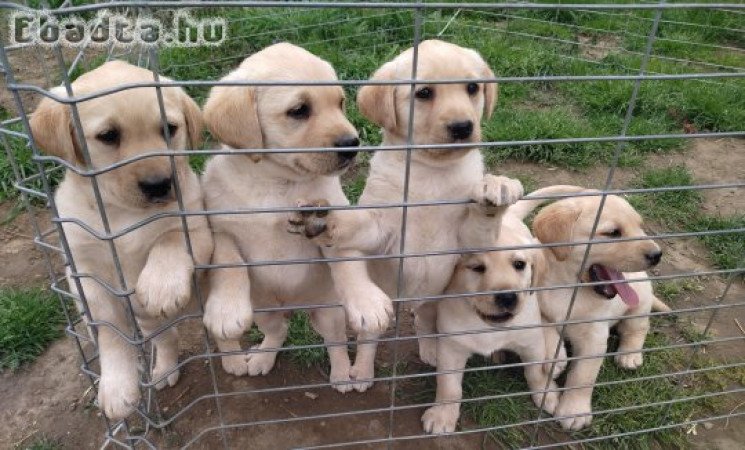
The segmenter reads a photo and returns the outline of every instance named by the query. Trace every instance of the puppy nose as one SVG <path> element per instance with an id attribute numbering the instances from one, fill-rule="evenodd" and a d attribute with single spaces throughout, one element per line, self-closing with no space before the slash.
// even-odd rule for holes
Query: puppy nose
<path id="1" fill-rule="evenodd" d="M 447 128 L 450 134 L 453 139 L 465 139 L 470 137 L 473 131 L 473 122 L 469 120 L 465 121 L 455 122 L 448 124 Z"/>
<path id="2" fill-rule="evenodd" d="M 149 199 L 157 199 L 162 198 L 168 195 L 171 189 L 171 185 L 172 181 L 171 177 L 160 177 L 156 178 L 155 177 L 142 180 L 138 182 L 139 187 L 142 193 Z"/>
<path id="3" fill-rule="evenodd" d="M 645 254 L 645 257 L 648 263 L 652 266 L 656 266 L 661 260 L 662 252 L 659 250 L 655 250 L 655 251 Z"/>
<path id="4" fill-rule="evenodd" d="M 339 138 L 334 142 L 334 147 L 355 147 L 359 146 L 360 142 L 357 136 L 350 135 L 346 135 Z M 341 152 L 337 152 L 339 158 L 342 162 L 346 162 L 354 159 L 358 152 L 354 151 L 345 151 Z"/>
<path id="5" fill-rule="evenodd" d="M 499 293 L 494 295 L 495 302 L 498 306 L 507 309 L 513 309 L 517 304 L 518 298 L 516 293 Z"/>

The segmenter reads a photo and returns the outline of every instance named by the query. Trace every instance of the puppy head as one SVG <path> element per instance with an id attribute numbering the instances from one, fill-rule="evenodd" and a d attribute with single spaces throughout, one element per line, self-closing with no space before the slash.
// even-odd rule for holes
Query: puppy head
<path id="1" fill-rule="evenodd" d="M 168 150 L 155 88 L 137 88 L 122 91 L 78 103 L 78 111 L 86 147 L 89 153 L 92 168 L 100 168 L 131 158 L 150 153 Z M 171 184 L 173 175 L 169 158 L 163 156 L 145 158 L 96 176 L 105 199 L 140 208 L 175 201 Z M 30 120 L 34 141 L 43 152 L 62 158 L 75 166 L 84 166 L 83 144 L 74 129 L 70 107 L 45 97 L 39 105 Z M 195 102 L 180 88 L 169 87 L 161 89 L 170 138 L 171 149 L 181 150 L 198 147 L 201 141 L 202 123 L 201 113 Z M 82 95 L 127 84 L 154 81 L 152 72 L 121 61 L 111 61 L 80 77 L 71 85 L 74 95 Z M 178 172 L 189 170 L 186 157 L 175 157 Z M 64 88 L 58 87 L 52 91 L 59 96 L 66 96 Z"/>
<path id="2" fill-rule="evenodd" d="M 222 142 L 235 148 L 253 149 L 270 148 L 355 147 L 359 145 L 358 133 L 344 115 L 345 97 L 343 89 L 339 86 L 216 86 L 212 90 L 204 108 L 205 120 L 212 133 Z M 336 73 L 330 64 L 301 48 L 287 43 L 281 43 L 270 46 L 247 58 L 239 68 L 222 79 L 227 81 L 244 80 L 269 81 L 337 81 Z M 346 150 L 341 152 L 251 154 L 252 159 L 256 162 L 266 158 L 299 174 L 326 175 L 340 173 L 353 163 L 356 151 Z"/>
<path id="3" fill-rule="evenodd" d="M 518 292 L 500 292 L 493 294 L 469 296 L 465 299 L 481 319 L 488 324 L 497 324 L 507 322 L 520 313 L 526 302 L 533 293 L 525 291 L 519 291 L 534 286 L 546 266 L 542 252 L 537 249 L 514 249 L 512 250 L 501 250 L 483 253 L 464 255 L 456 267 L 448 292 L 459 293 L 470 293 L 490 291 L 518 291 Z M 504 227 L 497 242 L 499 246 L 512 247 L 528 245 L 536 242 L 528 235 L 524 235 Z"/>
<path id="4" fill-rule="evenodd" d="M 480 121 L 484 116 L 488 118 L 493 111 L 497 98 L 497 85 L 493 83 L 467 83 L 416 85 L 414 93 L 413 143 L 420 144 L 474 143 L 481 141 Z M 495 77 L 493 72 L 476 51 L 437 40 L 426 40 L 419 45 L 418 55 L 417 78 L 433 80 L 443 79 L 478 79 Z M 367 85 L 359 90 L 357 101 L 363 115 L 383 128 L 386 134 L 396 140 L 405 140 L 408 132 L 411 89 L 409 85 Z M 377 70 L 371 80 L 411 79 L 413 48 L 410 48 Z M 460 157 L 468 150 L 439 150 L 435 149 L 416 153 L 432 159 L 447 159 Z"/>
<path id="5" fill-rule="evenodd" d="M 540 211 L 533 220 L 533 230 L 537 238 L 544 243 L 583 241 L 589 240 L 593 225 L 601 200 L 600 196 L 593 196 L 560 200 Z M 662 254 L 660 248 L 653 240 L 647 239 L 592 244 L 588 258 L 586 279 L 593 281 L 622 281 L 624 272 L 643 271 L 659 263 Z M 608 240 L 646 237 L 642 224 L 642 218 L 627 201 L 618 196 L 608 195 L 596 229 L 596 239 Z M 570 262 L 579 266 L 584 256 L 586 246 L 580 245 L 569 247 L 553 247 L 552 251 L 558 260 Z M 617 294 L 623 295 L 628 284 L 618 283 L 604 286 L 596 286 L 595 290 L 607 297 L 612 298 Z"/>

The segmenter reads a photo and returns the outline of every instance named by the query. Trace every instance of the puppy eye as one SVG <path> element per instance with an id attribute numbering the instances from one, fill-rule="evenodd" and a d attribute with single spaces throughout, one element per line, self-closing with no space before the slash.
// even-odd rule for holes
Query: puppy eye
<path id="1" fill-rule="evenodd" d="M 103 143 L 107 145 L 118 145 L 120 138 L 120 134 L 118 130 L 114 129 L 110 129 L 102 132 L 96 135 L 96 139 Z"/>
<path id="2" fill-rule="evenodd" d="M 174 137 L 177 132 L 179 128 L 178 125 L 172 123 L 168 123 L 167 125 L 168 131 L 168 136 L 170 137 Z M 165 133 L 163 133 L 163 137 L 165 138 Z"/>
<path id="3" fill-rule="evenodd" d="M 526 262 L 521 260 L 514 260 L 512 264 L 515 270 L 520 271 L 524 270 L 526 266 Z"/>
<path id="4" fill-rule="evenodd" d="M 618 238 L 622 236 L 622 231 L 620 228 L 616 228 L 612 230 L 604 233 L 602 234 L 604 235 L 611 238 Z"/>
<path id="5" fill-rule="evenodd" d="M 479 92 L 479 87 L 477 83 L 469 83 L 467 86 L 467 91 L 469 95 L 474 95 Z"/>
<path id="6" fill-rule="evenodd" d="M 310 115 L 311 110 L 308 104 L 304 103 L 300 105 L 290 109 L 287 111 L 287 115 L 292 118 L 298 120 L 307 119 Z"/>
<path id="7" fill-rule="evenodd" d="M 469 265 L 469 269 L 477 273 L 481 273 L 479 274 L 485 273 L 486 269 L 485 265 L 481 264 L 476 264 L 478 265 L 470 266 Z"/>
<path id="8" fill-rule="evenodd" d="M 434 92 L 431 88 L 427 87 L 423 87 L 415 92 L 415 97 L 419 99 L 425 100 L 429 100 L 430 99 L 434 96 Z"/>

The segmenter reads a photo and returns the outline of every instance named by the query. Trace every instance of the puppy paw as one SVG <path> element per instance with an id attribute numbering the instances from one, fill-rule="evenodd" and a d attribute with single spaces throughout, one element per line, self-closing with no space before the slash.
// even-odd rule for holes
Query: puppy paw
<path id="1" fill-rule="evenodd" d="M 543 392 L 537 393 L 532 393 L 532 399 L 535 405 L 540 409 L 542 404 L 544 411 L 552 415 L 553 415 L 559 403 L 560 399 L 559 393 L 555 391 L 545 392 L 545 401 Z M 547 389 L 552 390 L 557 389 L 557 387 L 553 382 Z"/>
<path id="2" fill-rule="evenodd" d="M 472 198 L 478 205 L 482 207 L 487 216 L 493 215 L 497 213 L 499 209 L 513 204 L 519 200 L 524 194 L 523 187 L 520 181 L 506 177 L 486 174 L 481 183 L 477 185 Z"/>
<path id="3" fill-rule="evenodd" d="M 137 379 L 127 380 L 123 380 L 116 376 L 108 376 L 102 375 L 99 382 L 97 399 L 99 407 L 102 411 L 109 419 L 114 420 L 124 419 L 136 410 L 140 400 L 140 392 Z"/>
<path id="4" fill-rule="evenodd" d="M 341 393 L 346 393 L 354 390 L 354 386 L 351 382 L 350 372 L 349 368 L 343 369 L 338 369 L 332 368 L 329 378 L 330 383 L 332 384 L 332 388 Z"/>
<path id="5" fill-rule="evenodd" d="M 302 211 L 295 211 L 291 213 L 288 219 L 288 224 L 287 231 L 294 234 L 299 234 L 304 236 L 309 239 L 316 239 L 325 245 L 331 245 L 330 241 L 328 221 L 329 210 L 306 210 Z M 329 202 L 323 199 L 309 201 L 303 200 L 298 200 L 297 206 L 310 208 L 329 207 Z"/>
<path id="6" fill-rule="evenodd" d="M 221 363 L 224 371 L 230 374 L 237 376 L 242 376 L 248 374 L 249 372 L 248 360 L 247 355 L 241 354 L 237 354 L 235 355 L 225 355 L 221 357 Z"/>
<path id="7" fill-rule="evenodd" d="M 222 298 L 222 296 L 210 295 L 206 302 L 203 320 L 205 326 L 214 337 L 225 340 L 238 340 L 243 334 L 252 324 L 252 308 L 248 299 L 226 298 Z"/>
<path id="8" fill-rule="evenodd" d="M 151 381 L 156 382 L 155 386 L 156 390 L 160 390 L 168 386 L 173 387 L 178 381 L 180 376 L 180 372 L 177 368 L 175 371 L 173 366 L 167 367 L 160 367 L 156 364 L 151 373 Z"/>
<path id="9" fill-rule="evenodd" d="M 352 386 L 355 391 L 364 392 L 374 385 L 372 380 L 374 377 L 374 367 L 368 364 L 357 363 L 350 367 L 349 374 L 350 380 L 357 381 Z"/>
<path id="10" fill-rule="evenodd" d="M 591 400 L 590 396 L 582 395 L 569 395 L 572 391 L 568 391 L 560 398 L 558 406 L 554 409 L 554 415 L 565 430 L 577 431 L 590 425 L 592 421 L 592 417 Z"/>
<path id="11" fill-rule="evenodd" d="M 634 370 L 638 368 L 642 365 L 643 361 L 643 356 L 641 352 L 636 353 L 632 353 L 617 355 L 614 358 L 617 365 L 622 368 L 630 370 Z"/>
<path id="12" fill-rule="evenodd" d="M 435 338 L 418 338 L 419 356 L 422 361 L 430 366 L 437 367 L 437 342 Z"/>
<path id="13" fill-rule="evenodd" d="M 273 351 L 269 352 L 261 352 L 249 353 L 247 356 L 247 362 L 248 374 L 251 376 L 265 375 L 269 373 L 275 364 L 277 353 L 278 352 Z M 261 348 L 255 346 L 254 349 Z"/>
<path id="14" fill-rule="evenodd" d="M 180 266 L 155 266 L 159 263 L 151 259 L 147 263 L 140 274 L 136 287 L 137 299 L 147 314 L 153 317 L 172 317 L 189 303 L 191 295 L 191 278 L 193 271 L 191 264 L 184 264 Z"/>
<path id="15" fill-rule="evenodd" d="M 421 419 L 423 424 L 424 432 L 431 434 L 437 434 L 454 432 L 456 427 L 459 416 L 459 404 L 448 404 L 444 405 L 435 405 L 426 410 Z"/>
<path id="16" fill-rule="evenodd" d="M 365 288 L 359 289 L 354 292 L 345 292 L 343 296 L 345 309 L 350 326 L 357 332 L 362 332 L 381 333 L 387 328 L 394 313 L 392 300 L 375 284 L 367 284 Z"/>

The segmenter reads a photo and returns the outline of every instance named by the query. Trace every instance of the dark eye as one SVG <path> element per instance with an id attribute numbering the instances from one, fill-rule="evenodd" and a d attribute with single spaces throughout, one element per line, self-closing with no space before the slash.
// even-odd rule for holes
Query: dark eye
<path id="1" fill-rule="evenodd" d="M 479 274 L 485 273 L 486 269 L 485 265 L 481 264 L 476 264 L 478 265 L 470 266 L 469 269 L 477 273 L 481 273 Z"/>
<path id="2" fill-rule="evenodd" d="M 622 236 L 622 230 L 619 228 L 617 228 L 610 231 L 603 233 L 605 236 L 613 238 L 618 238 Z"/>
<path id="3" fill-rule="evenodd" d="M 415 97 L 419 99 L 425 100 L 429 100 L 430 99 L 434 96 L 434 92 L 431 88 L 427 87 L 423 87 L 415 92 Z"/>
<path id="4" fill-rule="evenodd" d="M 477 83 L 469 83 L 467 86 L 467 91 L 469 95 L 474 95 L 479 92 L 479 87 Z"/>
<path id="5" fill-rule="evenodd" d="M 520 271 L 524 270 L 526 266 L 526 262 L 521 260 L 514 260 L 512 264 L 514 268 L 518 271 Z"/>
<path id="6" fill-rule="evenodd" d="M 110 129 L 97 134 L 96 138 L 103 143 L 109 145 L 117 145 L 120 140 L 120 134 L 118 130 L 114 129 Z"/>
<path id="7" fill-rule="evenodd" d="M 172 123 L 168 123 L 167 125 L 168 131 L 168 136 L 170 137 L 174 137 L 178 130 L 178 125 Z M 164 137 L 165 139 L 165 134 Z"/>
<path id="8" fill-rule="evenodd" d="M 308 104 L 304 103 L 300 105 L 292 108 L 287 111 L 288 116 L 294 119 L 300 120 L 307 119 L 310 115 L 311 110 Z"/>

